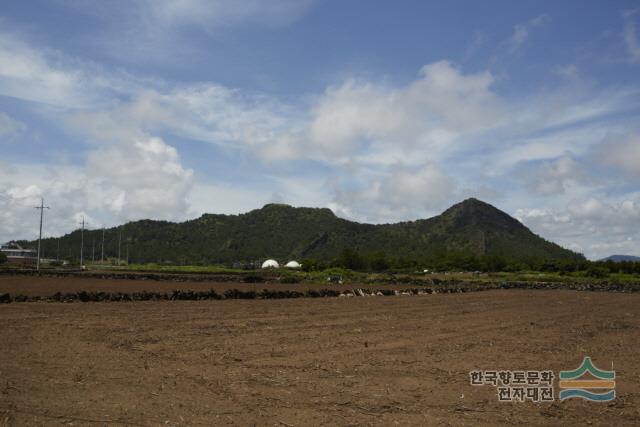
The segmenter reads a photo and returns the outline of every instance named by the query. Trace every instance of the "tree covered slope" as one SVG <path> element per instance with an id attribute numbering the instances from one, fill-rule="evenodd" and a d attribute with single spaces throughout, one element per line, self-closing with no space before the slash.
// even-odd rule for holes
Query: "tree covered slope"
<path id="1" fill-rule="evenodd" d="M 333 260 L 347 247 L 362 254 L 384 253 L 388 256 L 421 261 L 454 255 L 471 256 L 496 256 L 511 260 L 538 258 L 554 260 L 584 259 L 580 255 L 563 248 L 536 235 L 514 218 L 492 206 L 476 199 L 469 199 L 453 206 L 440 215 L 429 219 L 382 225 L 363 224 L 339 218 L 326 208 L 297 208 L 281 204 L 268 204 L 262 208 L 238 215 L 205 214 L 199 218 L 180 223 L 150 220 L 135 221 L 105 231 L 105 256 L 117 257 L 119 233 L 122 232 L 121 258 L 125 258 L 128 252 L 131 262 L 222 263 L 259 260 L 267 258 Z M 79 258 L 80 231 L 77 230 L 59 239 L 61 258 Z M 94 247 L 96 260 L 101 256 L 102 230 L 85 231 L 85 259 L 91 260 Z M 43 240 L 44 257 L 55 258 L 58 252 L 58 239 L 52 238 Z"/>

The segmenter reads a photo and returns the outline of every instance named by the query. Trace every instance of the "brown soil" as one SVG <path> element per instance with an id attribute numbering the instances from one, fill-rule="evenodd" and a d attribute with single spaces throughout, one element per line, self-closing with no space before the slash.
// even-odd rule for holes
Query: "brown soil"
<path id="1" fill-rule="evenodd" d="M 239 425 L 296 426 L 309 425 L 586 425 L 638 425 L 640 421 L 640 295 L 552 290 L 511 290 L 417 296 L 272 300 L 176 301 L 121 303 L 19 303 L 0 305 L 0 424 L 15 425 Z M 572 400 L 560 403 L 498 403 L 494 387 L 472 387 L 467 373 L 472 369 L 551 370 L 555 372 L 577 368 L 584 356 L 591 356 L 597 367 L 616 370 L 617 400 L 608 404 Z M 148 283 L 128 283 L 132 286 L 144 286 Z"/>
<path id="2" fill-rule="evenodd" d="M 134 280 L 111 278 L 53 277 L 21 276 L 0 276 L 0 294 L 7 293 L 11 295 L 42 296 L 51 296 L 58 292 L 63 293 L 71 293 L 83 291 L 90 292 L 114 292 L 129 293 L 146 291 L 167 293 L 177 290 L 208 291 L 212 289 L 219 293 L 232 289 L 237 289 L 244 292 L 266 289 L 280 291 L 305 291 L 309 289 L 328 289 L 341 291 L 354 288 L 371 289 L 383 289 L 388 287 L 393 289 L 393 285 L 369 284 L 359 284 L 341 285 L 327 282 L 322 284 L 306 283 L 287 284 L 281 283 L 257 283 L 201 281 L 178 281 Z M 402 285 L 396 285 L 395 288 L 402 289 L 416 286 Z"/>
<path id="3" fill-rule="evenodd" d="M 174 290 L 182 290 L 205 291 L 212 289 L 220 293 L 230 289 L 237 289 L 243 291 L 258 291 L 266 288 L 274 290 L 306 290 L 312 288 L 342 289 L 346 288 L 340 285 L 327 283 L 326 285 L 302 284 L 258 283 L 224 282 L 190 281 L 168 281 L 113 279 L 104 279 L 73 277 L 47 277 L 25 276 L 0 276 L 0 293 L 8 293 L 12 295 L 45 296 L 53 295 L 57 292 L 77 292 L 81 291 L 94 292 L 119 292 L 128 293 L 145 291 L 164 292 L 170 292 Z M 378 285 L 374 287 L 380 288 L 382 286 Z"/>

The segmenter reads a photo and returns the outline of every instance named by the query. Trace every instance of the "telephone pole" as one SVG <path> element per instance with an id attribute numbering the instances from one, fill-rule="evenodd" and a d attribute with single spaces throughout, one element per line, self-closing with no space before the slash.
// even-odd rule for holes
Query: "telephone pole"
<path id="1" fill-rule="evenodd" d="M 101 264 L 105 263 L 104 262 L 104 252 L 105 234 L 105 228 L 103 225 L 102 234 L 102 245 L 101 260 Z"/>
<path id="2" fill-rule="evenodd" d="M 43 215 L 44 209 L 49 209 L 49 207 L 48 206 L 44 206 L 44 200 L 45 199 L 41 198 L 41 205 L 34 208 L 41 210 L 40 211 L 40 217 L 39 236 L 38 243 L 37 264 L 37 271 L 41 270 L 40 269 L 41 246 L 42 233 L 43 221 Z"/>
<path id="3" fill-rule="evenodd" d="M 82 270 L 83 264 L 83 257 L 84 237 L 84 231 L 85 223 L 84 216 L 82 216 L 81 227 L 82 225 L 81 232 L 81 242 L 80 261 L 80 267 Z"/>
<path id="4" fill-rule="evenodd" d="M 118 249 L 118 260 L 117 265 L 120 266 L 121 252 L 121 245 L 122 233 L 122 229 L 120 225 L 119 230 Z"/>

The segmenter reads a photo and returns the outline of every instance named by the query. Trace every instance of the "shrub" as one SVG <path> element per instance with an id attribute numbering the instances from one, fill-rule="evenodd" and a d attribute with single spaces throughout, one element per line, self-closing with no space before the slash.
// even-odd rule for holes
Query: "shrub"
<path id="1" fill-rule="evenodd" d="M 248 283 L 261 283 L 265 281 L 265 279 L 263 276 L 255 274 L 251 274 L 243 277 L 243 282 Z"/>
<path id="2" fill-rule="evenodd" d="M 607 268 L 595 266 L 591 266 L 587 269 L 586 274 L 586 276 L 596 278 L 605 278 L 609 276 L 609 272 Z"/>
<path id="3" fill-rule="evenodd" d="M 300 282 L 300 279 L 297 277 L 293 275 L 287 275 L 280 278 L 279 282 L 285 284 L 295 284 Z"/>
<path id="4" fill-rule="evenodd" d="M 365 261 L 363 257 L 359 253 L 352 249 L 347 248 L 342 251 L 337 263 L 340 267 L 351 270 L 363 270 L 365 267 Z"/>

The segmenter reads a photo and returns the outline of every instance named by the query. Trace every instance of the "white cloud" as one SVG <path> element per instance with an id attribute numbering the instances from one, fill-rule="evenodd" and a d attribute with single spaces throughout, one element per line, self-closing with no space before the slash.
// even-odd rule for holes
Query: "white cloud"
<path id="1" fill-rule="evenodd" d="M 578 70 L 575 64 L 568 64 L 566 65 L 560 66 L 553 69 L 554 73 L 560 76 L 570 80 L 576 80 L 580 79 Z"/>
<path id="2" fill-rule="evenodd" d="M 77 103 L 81 97 L 82 73 L 64 70 L 50 65 L 48 59 L 40 52 L 32 49 L 21 41 L 10 35 L 0 33 L 0 94 L 30 101 L 56 103 L 58 99 L 70 100 Z"/>
<path id="3" fill-rule="evenodd" d="M 575 183 L 585 179 L 585 173 L 581 165 L 568 153 L 559 157 L 538 162 L 530 162 L 522 171 L 522 177 L 529 190 L 540 195 L 545 195 L 562 194 Z"/>
<path id="4" fill-rule="evenodd" d="M 0 94 L 58 106 L 67 130 L 92 144 L 85 163 L 42 169 L 42 165 L 16 165 L 0 168 L 1 217 L 0 236 L 25 237 L 32 229 L 22 218 L 29 218 L 40 193 L 51 200 L 52 231 L 62 232 L 74 227 L 78 214 L 106 223 L 143 218 L 183 219 L 204 212 L 241 212 L 278 197 L 291 204 L 329 206 L 339 214 L 362 220 L 381 222 L 412 219 L 432 215 L 465 196 L 502 194 L 544 236 L 576 249 L 578 244 L 591 254 L 601 249 L 590 249 L 596 237 L 603 242 L 610 237 L 592 232 L 600 218 L 611 217 L 619 225 L 614 239 L 636 238 L 626 224 L 636 210 L 637 197 L 618 201 L 595 196 L 597 188 L 584 188 L 584 158 L 599 144 L 607 141 L 607 152 L 599 159 L 635 177 L 638 173 L 637 138 L 609 144 L 611 134 L 634 132 L 628 120 L 610 121 L 611 116 L 638 111 L 638 89 L 632 86 L 600 89 L 575 79 L 563 80 L 558 86 L 514 99 L 500 96 L 494 87 L 495 76 L 489 72 L 467 73 L 446 60 L 425 65 L 413 81 L 397 85 L 383 79 L 349 79 L 303 101 L 289 102 L 263 94 L 226 87 L 213 82 L 176 84 L 105 72 L 94 66 L 22 42 L 1 44 L 11 38 L 0 38 L 0 66 L 14 56 L 22 66 L 0 67 Z M 169 143 L 176 137 L 199 141 L 232 151 L 235 157 L 254 165 L 265 189 L 249 184 L 210 181 L 204 169 L 195 176 Z M 525 192 L 517 178 L 528 165 L 540 168 L 524 179 Z M 573 208 L 561 207 L 568 194 L 581 200 Z M 29 206 L 20 208 L 24 197 Z"/>
<path id="5" fill-rule="evenodd" d="M 142 63 L 147 62 L 164 63 L 196 57 L 207 47 L 194 42 L 193 32 L 200 32 L 215 39 L 225 32 L 242 26 L 274 28 L 285 26 L 301 18 L 314 4 L 315 0 L 118 0 L 109 2 L 89 2 L 67 1 L 63 3 L 72 8 L 102 20 L 102 25 L 94 30 L 88 42 L 98 46 L 102 52 L 120 60 L 130 63 Z"/>
<path id="6" fill-rule="evenodd" d="M 428 164 L 419 168 L 414 168 L 399 164 L 393 167 L 390 171 L 375 178 L 368 179 L 365 188 L 348 189 L 336 188 L 334 200 L 329 206 L 339 214 L 356 220 L 378 222 L 382 219 L 386 222 L 398 221 L 412 218 L 432 216 L 444 208 L 454 199 L 457 185 L 455 181 L 444 173 L 436 165 Z"/>
<path id="7" fill-rule="evenodd" d="M 499 126 L 503 109 L 502 101 L 489 89 L 494 79 L 489 72 L 465 75 L 445 60 L 424 67 L 419 78 L 405 87 L 393 88 L 380 83 L 350 80 L 339 86 L 330 88 L 311 106 L 289 105 L 261 94 L 250 94 L 211 83 L 179 86 L 166 90 L 151 90 L 138 93 L 131 101 L 106 110 L 80 111 L 66 121 L 72 128 L 82 131 L 93 139 L 104 140 L 134 136 L 138 133 L 168 130 L 178 135 L 219 145 L 247 150 L 265 162 L 296 159 L 309 159 L 333 164 L 349 162 L 357 158 L 361 161 L 390 164 L 398 161 L 423 163 L 439 152 L 446 152 L 455 138 Z M 422 149 L 430 155 L 417 160 L 414 153 Z"/>
<path id="8" fill-rule="evenodd" d="M 509 39 L 507 44 L 511 53 L 517 52 L 527 40 L 532 30 L 545 25 L 551 21 L 550 17 L 545 14 L 536 17 L 522 24 L 516 24 L 513 29 L 513 33 Z"/>
<path id="9" fill-rule="evenodd" d="M 166 0 L 142 0 L 137 2 L 142 11 L 140 19 L 148 18 L 153 25 L 158 25 L 162 27 L 169 27 L 187 25 L 195 25 L 207 31 L 246 23 L 274 26 L 285 25 L 298 18 L 312 5 L 312 0 L 274 0 L 267 2 L 259 0 Z"/>
<path id="10" fill-rule="evenodd" d="M 535 232 L 545 236 L 551 236 L 553 240 L 564 246 L 585 253 L 590 259 L 599 259 L 614 254 L 638 254 L 640 250 L 637 243 L 640 239 L 640 231 L 637 226 L 640 216 L 640 193 L 631 193 L 617 200 L 608 201 L 594 197 L 570 201 L 564 208 L 529 208 L 519 209 L 515 212 L 515 216 Z"/>
<path id="11" fill-rule="evenodd" d="M 583 201 L 573 203 L 566 208 L 570 214 L 575 218 L 589 220 L 602 220 L 610 217 L 613 212 L 613 209 L 597 199 L 593 197 Z"/>
<path id="12" fill-rule="evenodd" d="M 195 217 L 205 213 L 222 214 L 236 214 L 245 213 L 267 203 L 271 194 L 256 189 L 243 187 L 235 185 L 222 183 L 215 184 L 194 183 L 193 188 L 188 194 L 187 201 L 189 208 L 189 215 Z"/>
<path id="13" fill-rule="evenodd" d="M 5 239 L 34 237 L 37 227 L 31 227 L 28 218 L 34 217 L 34 208 L 39 202 L 41 196 L 52 209 L 46 212 L 47 220 L 47 235 L 67 233 L 70 229 L 75 229 L 78 217 L 83 214 L 93 228 L 105 224 L 112 225 L 127 220 L 146 218 L 182 220 L 187 218 L 187 200 L 192 184 L 192 171 L 183 167 L 175 149 L 158 138 L 148 137 L 144 139 L 117 144 L 95 150 L 89 154 L 86 164 L 82 166 L 64 165 L 48 166 L 23 164 L 18 167 L 0 167 L 0 237 Z"/>
<path id="14" fill-rule="evenodd" d="M 176 150 L 157 137 L 149 137 L 129 142 L 100 148 L 90 153 L 87 164 L 87 169 L 93 184 L 100 187 L 105 207 L 117 216 L 129 219 L 140 218 L 161 218 L 165 219 L 182 218 L 187 210 L 186 199 L 191 186 L 193 172 L 183 167 Z"/>
<path id="15" fill-rule="evenodd" d="M 596 156 L 605 164 L 621 170 L 629 175 L 640 177 L 640 134 L 634 134 L 617 141 L 607 141 L 599 146 L 596 150 Z"/>
<path id="16" fill-rule="evenodd" d="M 123 72 L 107 72 L 98 65 L 65 55 L 60 52 L 46 48 L 35 48 L 18 35 L 0 31 L 0 95 L 67 109 L 76 109 L 103 106 L 112 101 L 114 96 L 130 93 L 139 89 L 142 85 L 151 84 L 151 80 L 137 80 Z"/>
<path id="17" fill-rule="evenodd" d="M 471 40 L 466 49 L 463 58 L 463 62 L 465 62 L 470 58 L 476 54 L 481 48 L 486 45 L 489 39 L 485 33 L 481 31 L 475 31 L 472 36 Z"/>
<path id="18" fill-rule="evenodd" d="M 131 102 L 117 104 L 114 108 L 81 111 L 68 116 L 66 123 L 70 130 L 86 136 L 95 142 L 110 142 L 115 140 L 135 138 L 145 133 L 168 132 L 182 137 L 201 141 L 223 147 L 242 150 L 265 162 L 301 158 L 302 138 L 297 135 L 302 127 L 302 120 L 293 108 L 263 95 L 247 94 L 215 84 L 195 84 L 175 87 L 166 91 L 147 90 L 134 96 Z"/>
<path id="19" fill-rule="evenodd" d="M 640 42 L 638 41 L 638 37 L 636 33 L 636 24 L 635 20 L 636 16 L 640 13 L 640 9 L 636 9 L 634 10 L 626 11 L 623 16 L 624 16 L 624 39 L 626 43 L 630 61 L 633 62 L 640 62 Z"/>
<path id="20" fill-rule="evenodd" d="M 405 87 L 394 88 L 379 84 L 354 80 L 349 80 L 340 86 L 329 88 L 313 109 L 309 140 L 312 144 L 308 149 L 317 156 L 338 159 L 372 148 L 376 148 L 376 143 L 384 143 L 386 149 L 393 149 L 395 153 L 384 153 L 395 157 L 392 161 L 411 161 L 415 159 L 409 151 L 429 150 L 432 155 L 439 151 L 446 151 L 450 142 L 455 138 L 473 132 L 480 132 L 496 126 L 500 123 L 503 109 L 500 99 L 489 89 L 494 79 L 489 72 L 464 75 L 449 62 L 441 61 L 423 67 L 419 78 Z"/>
<path id="21" fill-rule="evenodd" d="M 10 140 L 17 135 L 25 131 L 27 126 L 22 122 L 13 118 L 7 114 L 0 111 L 0 141 L 5 140 Z"/>

